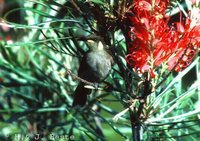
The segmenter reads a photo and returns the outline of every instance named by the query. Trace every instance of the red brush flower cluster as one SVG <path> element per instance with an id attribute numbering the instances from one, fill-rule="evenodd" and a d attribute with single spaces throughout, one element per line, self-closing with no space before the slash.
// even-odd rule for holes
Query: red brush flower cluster
<path id="1" fill-rule="evenodd" d="M 169 25 L 170 16 L 167 16 L 166 11 L 170 3 L 168 0 L 134 0 L 134 6 L 131 10 L 132 16 L 129 17 L 131 22 L 129 35 L 132 41 L 128 45 L 128 54 L 126 57 L 127 63 L 134 68 L 137 72 L 141 73 L 146 72 L 150 72 L 150 74 L 154 74 L 155 69 L 163 63 L 167 64 L 169 70 L 175 69 L 176 71 L 180 71 L 189 65 L 196 53 L 200 44 L 200 17 L 199 8 L 197 14 L 190 12 L 189 16 L 184 20 L 180 20 L 180 22 L 173 23 Z"/>

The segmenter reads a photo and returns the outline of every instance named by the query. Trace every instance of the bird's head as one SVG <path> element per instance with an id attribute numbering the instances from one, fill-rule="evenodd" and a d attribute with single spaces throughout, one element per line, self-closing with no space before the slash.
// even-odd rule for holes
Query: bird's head
<path id="1" fill-rule="evenodd" d="M 102 42 L 99 40 L 93 40 L 89 39 L 88 41 L 87 39 L 87 43 L 91 51 L 92 50 L 104 50 L 104 46 Z"/>

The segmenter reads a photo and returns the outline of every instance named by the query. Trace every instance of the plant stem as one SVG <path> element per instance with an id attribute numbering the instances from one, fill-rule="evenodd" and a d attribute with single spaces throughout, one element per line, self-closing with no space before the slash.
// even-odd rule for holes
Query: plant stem
<path id="1" fill-rule="evenodd" d="M 138 118 L 133 112 L 134 111 L 130 111 L 130 118 L 132 130 L 132 140 L 135 141 L 140 141 L 140 133 L 141 125 Z"/>
<path id="2" fill-rule="evenodd" d="M 141 126 L 139 125 L 135 125 L 134 128 L 134 141 L 140 141 L 140 132 Z"/>

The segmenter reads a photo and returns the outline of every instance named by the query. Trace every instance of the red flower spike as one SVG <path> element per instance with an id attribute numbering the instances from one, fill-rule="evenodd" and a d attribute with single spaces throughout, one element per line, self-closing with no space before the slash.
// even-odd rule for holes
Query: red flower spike
<path id="1" fill-rule="evenodd" d="M 190 16 L 185 19 L 185 21 L 174 23 L 170 26 L 168 24 L 170 17 L 165 15 L 167 7 L 170 5 L 169 0 L 134 0 L 135 6 L 129 11 L 135 15 L 129 17 L 131 22 L 129 35 L 131 39 L 128 48 L 127 63 L 140 73 L 149 72 L 151 77 L 155 77 L 154 70 L 164 62 L 167 62 L 169 71 L 175 67 L 175 71 L 180 71 L 189 65 L 197 52 L 198 48 L 200 45 L 200 9 L 195 8 L 189 12 Z"/>

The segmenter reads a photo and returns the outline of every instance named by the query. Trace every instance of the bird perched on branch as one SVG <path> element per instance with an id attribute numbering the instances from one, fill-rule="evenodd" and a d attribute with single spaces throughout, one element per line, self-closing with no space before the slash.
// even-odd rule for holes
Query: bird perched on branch
<path id="1" fill-rule="evenodd" d="M 88 38 L 87 39 L 87 43 L 89 43 L 90 49 L 90 51 L 86 52 L 86 53 L 83 57 L 80 63 L 80 66 L 78 72 L 78 76 L 85 80 L 89 81 L 90 82 L 99 83 L 106 79 L 112 67 L 113 61 L 113 59 L 105 45 L 103 45 L 103 43 L 96 38 L 95 40 Z M 91 93 L 91 89 L 85 88 L 86 83 L 85 85 L 83 82 L 79 82 L 79 83 L 74 93 L 74 98 L 72 106 L 77 106 L 77 105 L 81 106 L 81 107 L 85 105 L 87 100 L 87 95 Z"/>

